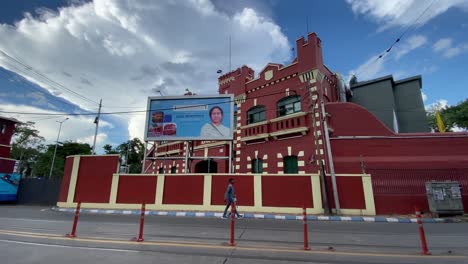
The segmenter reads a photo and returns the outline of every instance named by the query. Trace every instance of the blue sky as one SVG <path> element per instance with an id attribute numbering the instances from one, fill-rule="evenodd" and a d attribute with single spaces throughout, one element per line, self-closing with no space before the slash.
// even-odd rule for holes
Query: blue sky
<path id="1" fill-rule="evenodd" d="M 103 99 L 103 112 L 145 110 L 147 96 L 158 95 L 160 90 L 166 95 L 180 95 L 187 89 L 202 94 L 216 93 L 216 69 L 228 70 L 228 38 L 232 39 L 232 68 L 246 64 L 258 71 L 268 62 L 290 63 L 296 39 L 306 34 L 307 28 L 322 39 L 325 65 L 346 77 L 354 73 L 360 81 L 391 74 L 397 79 L 421 74 L 423 79 L 423 91 L 426 106 L 437 102 L 452 105 L 468 98 L 468 18 L 468 3 L 462 0 L 436 0 L 420 1 L 403 0 L 385 1 L 363 0 L 331 1 L 282 0 L 232 1 L 219 0 L 209 1 L 177 1 L 170 3 L 163 1 L 117 1 L 18 0 L 2 2 L 0 13 L 0 49 L 21 62 L 20 64 L 0 54 L 0 111 L 55 113 L 60 114 L 74 112 L 96 112 L 99 99 Z M 104 115 L 98 139 L 98 148 L 106 143 L 118 144 L 130 137 L 143 137 L 144 114 Z M 73 116 L 64 125 L 63 140 L 76 140 L 91 143 L 94 132 L 93 116 Z M 15 117 L 23 121 L 32 120 L 50 143 L 54 140 L 59 120 L 65 117 L 35 116 L 0 113 L 1 115 Z M 383 59 L 375 61 L 375 57 L 382 53 L 405 31 L 404 36 Z"/>

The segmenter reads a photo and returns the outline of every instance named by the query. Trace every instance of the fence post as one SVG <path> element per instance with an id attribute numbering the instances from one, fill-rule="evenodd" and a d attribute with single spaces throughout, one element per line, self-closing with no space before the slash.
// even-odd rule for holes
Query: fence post
<path id="1" fill-rule="evenodd" d="M 78 203 L 75 211 L 73 224 L 71 233 L 67 233 L 66 236 L 71 238 L 75 238 L 76 236 L 76 232 L 77 224 L 79 216 L 81 204 L 81 201 L 78 202 Z"/>
<path id="2" fill-rule="evenodd" d="M 234 230 L 235 220 L 235 209 L 234 204 L 235 203 L 231 202 L 231 216 L 230 233 L 230 240 L 229 245 L 231 246 L 235 246 L 234 234 L 235 234 Z"/>
<path id="3" fill-rule="evenodd" d="M 140 215 L 140 219 L 139 232 L 138 238 L 135 237 L 131 239 L 133 241 L 142 242 L 144 241 L 143 236 L 144 225 L 145 207 L 145 203 L 142 203 L 141 211 Z"/>
<path id="4" fill-rule="evenodd" d="M 303 229 L 304 235 L 303 233 L 304 239 L 304 250 L 310 250 L 308 243 L 308 232 L 307 221 L 306 208 L 304 205 L 303 210 Z"/>
<path id="5" fill-rule="evenodd" d="M 415 206 L 415 210 L 417 219 L 417 221 L 419 228 L 419 233 L 422 246 L 422 255 L 431 255 L 431 254 L 428 250 L 427 244 L 426 241 L 425 234 L 422 221 L 421 218 L 421 213 L 418 207 Z"/>

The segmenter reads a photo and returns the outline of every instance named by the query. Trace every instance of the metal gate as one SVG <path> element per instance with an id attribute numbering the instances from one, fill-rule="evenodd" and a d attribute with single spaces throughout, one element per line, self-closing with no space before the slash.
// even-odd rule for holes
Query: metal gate
<path id="1" fill-rule="evenodd" d="M 428 169 L 397 169 L 375 168 L 368 168 L 367 171 L 371 175 L 376 209 L 377 214 L 405 214 L 414 213 L 414 205 L 421 206 L 423 210 L 428 211 L 428 206 L 426 194 L 425 183 L 429 181 L 457 181 L 461 183 L 462 187 L 462 194 L 465 211 L 468 205 L 468 168 L 450 168 Z"/>

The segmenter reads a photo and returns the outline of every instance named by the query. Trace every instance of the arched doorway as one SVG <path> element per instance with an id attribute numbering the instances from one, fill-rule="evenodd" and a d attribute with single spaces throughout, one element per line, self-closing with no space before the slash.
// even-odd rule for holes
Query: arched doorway
<path id="1" fill-rule="evenodd" d="M 195 173 L 217 173 L 217 162 L 212 159 L 208 159 L 208 160 L 201 161 L 196 164 L 195 167 Z"/>

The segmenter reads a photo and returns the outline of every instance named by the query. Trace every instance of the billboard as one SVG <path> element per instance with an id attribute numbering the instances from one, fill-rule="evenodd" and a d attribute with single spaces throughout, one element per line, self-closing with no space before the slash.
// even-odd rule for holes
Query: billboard
<path id="1" fill-rule="evenodd" d="M 206 96 L 148 97 L 148 103 L 145 132 L 145 140 L 149 141 L 158 140 L 233 140 L 233 95 L 218 95 L 216 96 Z"/>
<path id="2" fill-rule="evenodd" d="M 16 199 L 19 184 L 20 178 L 20 174 L 16 173 L 0 173 L 0 201 L 15 201 Z"/>

